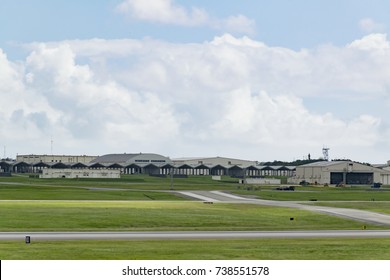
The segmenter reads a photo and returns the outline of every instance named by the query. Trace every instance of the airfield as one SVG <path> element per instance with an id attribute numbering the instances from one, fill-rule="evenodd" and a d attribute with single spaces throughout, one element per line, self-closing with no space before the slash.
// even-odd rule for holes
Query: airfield
<path id="1" fill-rule="evenodd" d="M 3 217 L 0 222 L 0 259 L 241 259 L 388 259 L 390 244 L 390 188 L 384 186 L 378 190 L 373 190 L 368 186 L 350 186 L 342 188 L 317 186 L 296 186 L 295 191 L 281 191 L 272 186 L 252 187 L 240 186 L 234 178 L 227 177 L 220 181 L 214 181 L 208 176 L 198 176 L 176 179 L 172 182 L 169 178 L 158 178 L 142 175 L 128 175 L 118 180 L 98 180 L 54 179 L 44 180 L 24 175 L 0 179 L 0 206 Z M 25 244 L 25 236 L 30 236 L 31 244 Z"/>

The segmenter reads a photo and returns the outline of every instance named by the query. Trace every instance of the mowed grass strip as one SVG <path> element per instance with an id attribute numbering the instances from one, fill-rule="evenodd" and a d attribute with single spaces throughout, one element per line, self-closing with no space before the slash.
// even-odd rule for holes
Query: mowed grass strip
<path id="1" fill-rule="evenodd" d="M 370 211 L 379 213 L 388 214 L 390 215 L 390 201 L 382 201 L 360 202 L 351 202 L 342 201 L 338 202 L 319 202 L 307 203 L 305 204 L 314 205 L 331 207 L 348 208 L 357 209 Z"/>
<path id="2" fill-rule="evenodd" d="M 146 175 L 135 175 L 121 175 L 121 178 L 115 179 L 108 178 L 104 179 L 89 178 L 87 179 L 78 179 L 60 178 L 50 179 L 30 178 L 28 175 L 24 176 L 0 177 L 0 186 L 8 186 L 12 187 L 23 186 L 41 186 L 64 187 L 92 187 L 115 188 L 125 188 L 144 190 L 171 190 L 171 179 L 169 176 L 165 177 L 158 177 Z M 190 176 L 187 178 L 173 178 L 173 188 L 176 190 L 191 190 L 195 189 L 200 190 L 205 190 L 224 189 L 222 190 L 236 189 L 238 185 L 238 179 L 225 176 L 223 176 L 221 181 L 212 180 L 212 176 Z"/>
<path id="3" fill-rule="evenodd" d="M 390 191 L 387 189 L 382 191 L 372 190 L 368 187 L 344 188 L 330 188 L 326 187 L 322 188 L 318 187 L 317 188 L 307 187 L 296 187 L 296 191 L 278 191 L 274 189 L 267 188 L 259 190 L 234 190 L 233 193 L 241 195 L 247 195 L 261 199 L 287 201 L 309 201 L 313 200 L 322 201 L 390 201 Z"/>
<path id="4" fill-rule="evenodd" d="M 117 189 L 113 190 L 100 188 L 70 187 L 33 186 L 4 186 L 0 185 L 0 200 L 186 200 L 184 198 L 174 194 L 175 193 L 152 191 L 143 191 L 141 190 L 137 191 L 122 189 Z"/>
<path id="5" fill-rule="evenodd" d="M 270 260 L 390 260 L 390 239 L 380 238 L 366 238 L 362 239 L 356 238 L 342 238 L 338 239 L 332 238 L 322 239 L 256 239 L 244 240 L 240 239 L 222 240 L 186 240 L 118 241 L 34 241 L 30 244 L 26 244 L 22 241 L 0 241 L 0 259 L 5 260 L 96 260 L 102 259 L 107 260 L 236 260 L 241 259 Z"/>
<path id="6" fill-rule="evenodd" d="M 199 202 L 144 202 L 138 201 L 130 202 L 86 201 L 82 202 L 72 201 L 4 201 L 0 203 L 1 218 L 0 223 L 0 231 L 146 231 L 187 230 L 270 230 L 337 229 L 360 229 L 363 225 L 359 222 L 297 209 L 281 208 L 248 204 L 237 204 L 221 203 L 207 204 Z M 370 226 L 370 228 L 385 228 L 378 226 Z"/>

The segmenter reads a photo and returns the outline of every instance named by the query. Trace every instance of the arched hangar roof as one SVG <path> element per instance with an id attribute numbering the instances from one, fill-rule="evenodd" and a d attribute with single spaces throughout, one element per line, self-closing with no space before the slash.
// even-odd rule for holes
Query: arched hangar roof
<path id="1" fill-rule="evenodd" d="M 109 164 L 114 164 L 114 163 L 123 165 L 136 164 L 163 164 L 172 163 L 172 161 L 167 157 L 157 154 L 150 153 L 146 153 L 130 154 L 125 153 L 123 154 L 109 154 L 97 157 L 97 158 L 90 162 L 93 163 L 98 163 L 106 165 Z"/>

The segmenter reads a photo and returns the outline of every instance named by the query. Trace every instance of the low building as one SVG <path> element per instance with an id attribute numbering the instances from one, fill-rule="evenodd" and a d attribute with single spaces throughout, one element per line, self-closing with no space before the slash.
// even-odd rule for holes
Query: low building
<path id="1" fill-rule="evenodd" d="M 122 154 L 108 154 L 96 157 L 95 156 L 45 155 L 19 155 L 16 162 L 8 163 L 1 163 L 0 170 L 9 170 L 9 172 L 22 173 L 30 172 L 33 173 L 41 173 L 47 169 L 92 169 L 96 170 L 103 169 L 118 170 L 123 174 L 146 174 L 158 176 L 166 176 L 171 174 L 178 175 L 201 175 L 243 177 L 262 177 L 285 176 L 290 177 L 295 174 L 295 166 L 266 166 L 258 165 L 257 161 L 244 160 L 220 157 L 200 158 L 186 158 L 172 160 L 169 158 L 158 154 L 150 153 L 124 153 Z"/>
<path id="2" fill-rule="evenodd" d="M 254 167 L 259 163 L 257 161 L 253 161 L 230 158 L 222 157 L 196 157 L 192 158 L 178 158 L 172 160 L 176 168 L 175 172 L 180 174 L 191 175 L 205 175 L 220 176 L 225 175 L 237 177 L 243 177 L 245 172 L 246 173 L 250 172 L 250 170 L 255 170 L 258 174 L 258 169 Z"/>
<path id="3" fill-rule="evenodd" d="M 296 167 L 296 174 L 290 181 L 293 183 L 298 183 L 304 181 L 313 184 L 329 184 L 366 185 L 370 185 L 375 182 L 382 183 L 390 178 L 390 172 L 379 168 L 351 161 L 321 161 Z"/>
<path id="4" fill-rule="evenodd" d="M 43 155 L 31 154 L 29 155 L 17 155 L 16 161 L 23 162 L 30 164 L 41 163 L 39 162 L 48 163 L 54 163 L 61 162 L 67 164 L 81 163 L 86 164 L 90 163 L 90 162 L 96 158 L 96 156 L 78 155 Z"/>
<path id="5" fill-rule="evenodd" d="M 151 153 L 147 153 L 129 154 L 125 153 L 123 154 L 109 154 L 98 157 L 92 161 L 89 166 L 92 167 L 96 165 L 101 165 L 110 168 L 119 169 L 125 174 L 136 174 L 140 173 L 143 174 L 156 175 L 169 174 L 171 169 L 174 167 L 170 158 L 157 154 Z"/>
<path id="6" fill-rule="evenodd" d="M 239 182 L 241 184 L 258 185 L 279 185 L 281 184 L 281 180 L 280 179 L 270 178 L 248 178 L 244 179 L 240 179 Z"/>
<path id="7" fill-rule="evenodd" d="M 123 166 L 131 164 L 159 164 L 159 165 L 163 164 L 172 163 L 171 159 L 167 157 L 158 154 L 148 153 L 144 153 L 130 154 L 125 153 L 121 154 L 109 154 L 97 157 L 91 161 L 91 164 L 98 163 L 107 165 L 114 164 L 114 163 L 119 164 Z"/>
<path id="8" fill-rule="evenodd" d="M 216 176 L 224 175 L 236 177 L 244 177 L 244 175 L 250 177 L 273 176 L 285 176 L 290 177 L 295 175 L 295 166 L 267 166 L 259 165 L 259 162 L 247 160 L 219 157 L 199 157 L 195 158 L 180 158 L 172 160 L 176 168 L 176 172 L 180 174 L 193 175 L 218 175 Z"/>
<path id="9" fill-rule="evenodd" d="M 258 165 L 258 161 L 253 161 L 237 159 L 221 157 L 197 157 L 195 158 L 182 158 L 174 159 L 172 160 L 174 164 L 179 165 L 183 164 L 194 165 L 200 165 L 200 164 L 212 166 L 218 165 L 227 166 L 236 166 L 243 167 L 254 166 Z"/>
<path id="10" fill-rule="evenodd" d="M 111 169 L 55 169 L 47 168 L 42 170 L 42 173 L 40 173 L 39 178 L 103 178 L 101 179 L 108 178 L 120 178 L 120 172 L 119 170 Z"/>
<path id="11" fill-rule="evenodd" d="M 13 164 L 15 163 L 14 161 L 2 160 L 0 162 L 0 173 L 8 173 L 12 172 Z"/>

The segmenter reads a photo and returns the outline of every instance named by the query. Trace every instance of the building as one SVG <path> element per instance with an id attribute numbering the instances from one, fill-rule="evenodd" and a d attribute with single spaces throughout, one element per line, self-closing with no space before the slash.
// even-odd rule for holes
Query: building
<path id="1" fill-rule="evenodd" d="M 243 177 L 244 175 L 248 177 L 278 176 L 285 176 L 292 177 L 295 173 L 295 166 L 267 166 L 259 165 L 258 161 L 253 161 L 229 158 L 221 157 L 207 157 L 205 158 L 185 158 L 173 159 L 173 163 L 177 168 L 177 173 L 189 175 L 214 175 L 218 176 L 223 175 L 238 177 Z"/>
<path id="2" fill-rule="evenodd" d="M 229 158 L 221 157 L 197 157 L 195 158 L 183 158 L 173 159 L 173 162 L 176 168 L 175 172 L 179 174 L 186 175 L 208 175 L 219 176 L 226 175 L 230 176 L 243 177 L 244 172 L 249 172 L 248 168 L 252 166 L 254 168 L 258 164 L 256 161 L 252 161 Z"/>
<path id="3" fill-rule="evenodd" d="M 126 153 L 122 154 L 109 154 L 101 156 L 96 158 L 90 162 L 90 167 L 97 165 L 102 165 L 103 167 L 120 169 L 124 174 L 137 174 L 139 173 L 153 175 L 164 175 L 169 174 L 174 167 L 170 158 L 160 155 L 152 153 L 147 153 L 129 154 Z"/>
<path id="4" fill-rule="evenodd" d="M 294 183 L 305 181 L 312 184 L 333 184 L 364 185 L 369 185 L 375 182 L 388 184 L 390 177 L 390 172 L 382 169 L 367 165 L 351 161 L 321 161 L 296 167 L 296 174 L 290 181 Z"/>
<path id="5" fill-rule="evenodd" d="M 13 164 L 16 162 L 9 160 L 1 160 L 0 163 L 0 173 L 8 173 L 12 172 L 12 170 Z"/>
<path id="6" fill-rule="evenodd" d="M 16 161 L 20 162 L 24 162 L 29 164 L 33 164 L 41 162 L 46 163 L 54 163 L 61 162 L 67 164 L 80 163 L 87 164 L 89 163 L 96 158 L 96 156 L 78 155 L 39 155 L 31 154 L 29 155 L 17 155 Z"/>
<path id="7" fill-rule="evenodd" d="M 39 178 L 120 178 L 120 172 L 119 170 L 107 169 L 53 169 L 47 168 L 43 170 L 42 169 L 42 173 L 39 176 Z"/>
<path id="8" fill-rule="evenodd" d="M 248 178 L 244 179 L 240 179 L 239 182 L 240 184 L 257 185 L 279 185 L 281 184 L 281 180 L 280 179 L 270 178 Z"/>
<path id="9" fill-rule="evenodd" d="M 12 176 L 11 175 L 13 163 L 13 161 L 9 160 L 1 160 L 0 163 L 0 177 Z"/>
<path id="10" fill-rule="evenodd" d="M 118 170 L 123 174 L 145 174 L 161 176 L 171 175 L 169 174 L 184 176 L 195 175 L 230 176 L 243 178 L 244 177 L 264 177 L 285 176 L 290 177 L 295 175 L 295 166 L 265 166 L 259 165 L 257 161 L 253 161 L 220 157 L 194 158 L 184 158 L 172 160 L 169 158 L 158 154 L 150 153 L 124 153 L 122 154 L 108 154 L 96 157 L 92 156 L 52 155 L 19 155 L 16 161 L 4 161 L 0 163 L 0 172 L 27 173 L 41 173 L 47 169 L 92 169 L 96 170 L 103 169 Z"/>
<path id="11" fill-rule="evenodd" d="M 144 153 L 130 154 L 125 153 L 121 154 L 109 154 L 97 157 L 91 161 L 91 164 L 96 163 L 106 164 L 110 164 L 117 163 L 122 165 L 135 164 L 147 164 L 151 163 L 156 164 L 163 164 L 172 163 L 171 159 L 168 158 L 161 155 L 150 153 Z"/>
<path id="12" fill-rule="evenodd" d="M 175 175 L 202 175 L 244 177 L 244 175 L 248 177 L 275 176 L 287 176 L 292 177 L 295 173 L 295 166 L 260 166 L 257 161 L 252 161 L 228 158 L 220 157 L 196 158 L 183 158 L 171 160 L 170 158 L 161 155 L 149 153 L 129 154 L 109 154 L 98 157 L 89 163 L 89 168 L 96 168 L 103 167 L 120 169 L 122 173 L 127 174 L 167 175 L 172 173 Z"/>
<path id="13" fill-rule="evenodd" d="M 238 166 L 242 167 L 253 166 L 259 165 L 257 161 L 252 161 L 237 159 L 221 157 L 208 157 L 204 158 L 201 157 L 197 158 L 184 158 L 174 159 L 172 160 L 174 164 L 179 165 L 183 164 L 194 165 L 204 164 L 205 165 L 214 165 L 233 166 Z"/>

